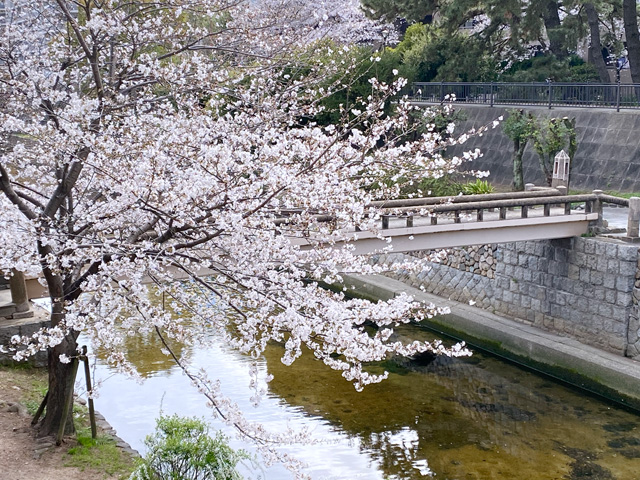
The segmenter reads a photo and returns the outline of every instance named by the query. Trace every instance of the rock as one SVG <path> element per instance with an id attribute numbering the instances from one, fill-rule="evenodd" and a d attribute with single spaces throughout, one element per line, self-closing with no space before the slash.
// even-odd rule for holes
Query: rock
<path id="1" fill-rule="evenodd" d="M 18 413 L 18 415 L 24 417 L 28 417 L 30 416 L 26 408 L 26 407 L 19 403 L 15 402 L 8 402 L 5 411 L 11 413 Z"/>

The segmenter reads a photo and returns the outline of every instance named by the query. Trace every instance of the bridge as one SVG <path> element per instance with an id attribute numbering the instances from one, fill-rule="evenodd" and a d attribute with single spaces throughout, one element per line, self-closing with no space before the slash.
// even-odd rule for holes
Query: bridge
<path id="1" fill-rule="evenodd" d="M 590 194 L 566 195 L 566 187 L 550 188 L 534 187 L 529 184 L 528 191 L 451 197 L 435 197 L 381 201 L 371 204 L 382 212 L 377 227 L 371 231 L 343 231 L 344 235 L 354 247 L 356 254 L 373 253 L 391 247 L 393 252 L 403 252 L 485 244 L 507 243 L 519 241 L 565 238 L 604 231 L 603 204 L 608 203 L 629 207 L 629 212 L 626 236 L 621 238 L 631 241 L 638 240 L 640 220 L 640 198 L 625 199 L 611 196 L 597 190 Z M 10 290 L 0 291 L 0 317 L 22 318 L 30 316 L 28 299 L 46 296 L 46 290 L 39 283 L 37 278 L 25 279 L 21 273 L 15 271 L 10 284 Z M 292 241 L 303 249 L 313 249 L 318 243 L 312 236 L 308 239 L 292 237 Z M 341 248 L 347 241 L 335 243 L 335 248 Z M 319 216 L 320 220 L 334 220 L 330 217 Z M 278 221 L 286 224 L 287 218 L 282 218 Z"/>
<path id="2" fill-rule="evenodd" d="M 564 186 L 554 189 L 533 187 L 530 191 L 449 197 L 436 197 L 378 202 L 373 203 L 383 211 L 376 231 L 345 231 L 355 249 L 355 254 L 365 254 L 391 247 L 393 252 L 403 252 L 485 244 L 507 243 L 519 241 L 566 238 L 583 234 L 605 232 L 602 204 L 607 203 L 633 207 L 630 212 L 626 239 L 632 240 L 638 237 L 637 218 L 640 214 L 640 199 L 625 199 L 611 196 L 597 190 L 590 194 L 576 195 L 567 195 Z M 313 248 L 313 242 L 305 239 L 294 239 L 303 248 Z M 338 242 L 336 248 L 343 246 L 347 242 Z"/>

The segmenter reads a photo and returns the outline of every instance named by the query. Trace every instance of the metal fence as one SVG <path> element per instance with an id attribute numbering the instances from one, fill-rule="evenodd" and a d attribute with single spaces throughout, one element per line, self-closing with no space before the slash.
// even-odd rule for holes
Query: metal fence
<path id="1" fill-rule="evenodd" d="M 640 108 L 640 84 L 632 84 L 559 83 L 551 82 L 529 83 L 477 83 L 455 82 L 435 82 L 427 83 L 417 82 L 412 85 L 410 96 L 413 101 L 429 103 L 440 103 L 455 95 L 456 102 L 491 105 L 544 106 L 550 108 L 557 106 L 564 106 L 594 108 L 614 108 L 618 111 L 622 108 Z"/>

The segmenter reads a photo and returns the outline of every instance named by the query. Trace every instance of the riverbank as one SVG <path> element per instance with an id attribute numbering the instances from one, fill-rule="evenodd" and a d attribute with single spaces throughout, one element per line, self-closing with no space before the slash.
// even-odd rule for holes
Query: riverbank
<path id="1" fill-rule="evenodd" d="M 463 303 L 442 298 L 422 291 L 397 280 L 382 276 L 343 275 L 345 284 L 373 298 L 388 299 L 402 292 L 412 295 L 416 300 L 449 307 L 452 314 L 424 321 L 424 324 L 436 331 L 455 338 L 464 340 L 469 344 L 606 398 L 636 410 L 640 410 L 640 362 L 589 346 L 567 337 L 562 337 L 530 325 L 524 324 Z"/>
<path id="2" fill-rule="evenodd" d="M 132 464 L 132 457 L 118 449 L 110 448 L 92 447 L 74 437 L 66 437 L 61 447 L 56 447 L 52 438 L 36 438 L 34 428 L 30 425 L 31 418 L 27 406 L 31 408 L 39 402 L 46 379 L 46 370 L 33 368 L 28 369 L 5 367 L 0 367 L 0 469 L 2 480 L 114 480 L 127 478 Z M 110 441 L 103 441 L 102 446 Z M 75 455 L 69 454 L 71 449 Z"/>

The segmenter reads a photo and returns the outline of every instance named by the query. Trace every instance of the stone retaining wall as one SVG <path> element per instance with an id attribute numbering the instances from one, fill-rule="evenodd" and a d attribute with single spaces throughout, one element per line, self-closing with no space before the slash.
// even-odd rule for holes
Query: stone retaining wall
<path id="1" fill-rule="evenodd" d="M 640 261 L 638 257 L 638 246 L 611 239 L 574 237 L 570 239 L 520 242 L 490 246 L 454 249 L 448 261 L 436 265 L 425 260 L 425 269 L 418 273 L 402 272 L 391 275 L 411 285 L 440 296 L 463 302 L 469 302 L 498 314 L 504 315 L 552 332 L 574 338 L 583 343 L 622 355 L 640 358 L 640 315 L 638 309 L 640 297 Z M 374 256 L 375 263 L 392 263 L 403 259 L 403 253 Z M 427 252 L 415 252 L 412 257 L 425 257 Z"/>
<path id="2" fill-rule="evenodd" d="M 30 318 L 8 319 L 0 317 L 0 345 L 11 345 L 11 338 L 15 335 L 22 337 L 30 337 L 41 329 L 47 327 L 49 323 L 48 313 L 36 309 L 35 315 Z M 40 367 L 46 367 L 48 360 L 46 351 L 42 351 L 29 358 L 28 363 L 33 366 Z M 16 362 L 12 358 L 12 353 L 0 353 L 0 365 L 12 365 Z"/>

